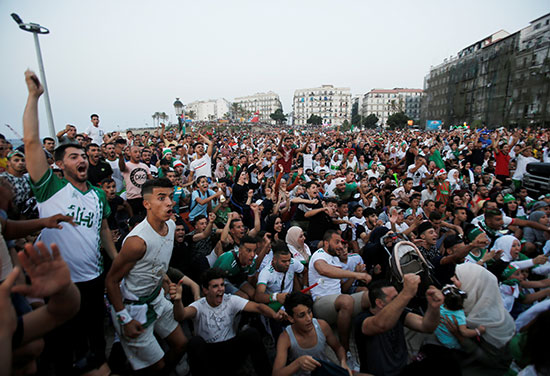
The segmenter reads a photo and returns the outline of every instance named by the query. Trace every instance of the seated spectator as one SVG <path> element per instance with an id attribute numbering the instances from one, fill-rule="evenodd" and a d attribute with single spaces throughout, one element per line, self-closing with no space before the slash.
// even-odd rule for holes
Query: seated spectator
<path id="1" fill-rule="evenodd" d="M 282 312 L 277 313 L 264 304 L 260 304 L 246 300 L 236 295 L 225 294 L 225 272 L 217 268 L 212 268 L 205 273 L 201 285 L 205 297 L 184 308 L 181 299 L 181 281 L 177 284 L 172 284 L 170 288 L 170 295 L 174 303 L 174 318 L 180 322 L 192 318 L 196 334 L 191 339 L 188 347 L 189 363 L 193 375 L 206 375 L 233 374 L 241 367 L 248 356 L 250 356 L 257 376 L 267 376 L 271 374 L 271 369 L 265 348 L 257 331 L 251 327 L 237 332 L 235 323 L 236 315 L 242 311 L 261 314 L 267 317 L 279 320 L 283 318 Z M 212 353 L 216 358 L 213 362 Z"/>
<path id="2" fill-rule="evenodd" d="M 314 318 L 312 313 L 313 301 L 311 296 L 297 292 L 288 295 L 285 301 L 285 310 L 291 323 L 280 336 L 277 343 L 277 352 L 273 367 L 273 376 L 296 375 L 309 375 L 311 371 L 317 370 L 321 371 L 326 363 L 330 361 L 325 354 L 325 348 L 327 344 L 333 349 L 338 358 L 341 367 L 351 373 L 346 361 L 346 352 L 333 333 L 327 322 L 321 319 Z"/>
<path id="3" fill-rule="evenodd" d="M 405 274 L 403 288 L 400 293 L 385 280 L 378 280 L 368 286 L 369 290 L 370 309 L 357 316 L 355 320 L 355 334 L 359 355 L 361 372 L 377 375 L 399 375 L 401 370 L 406 366 L 409 358 L 406 345 L 404 327 L 423 333 L 433 333 L 438 326 L 440 317 L 440 307 L 443 302 L 443 294 L 433 286 L 427 290 L 426 295 L 428 303 L 428 309 L 423 317 L 407 310 L 406 306 L 416 295 L 421 280 L 419 275 Z"/>

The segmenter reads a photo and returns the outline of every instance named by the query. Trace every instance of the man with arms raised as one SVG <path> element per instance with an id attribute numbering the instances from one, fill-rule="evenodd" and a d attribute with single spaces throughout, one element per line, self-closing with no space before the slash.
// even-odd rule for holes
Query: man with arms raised
<path id="1" fill-rule="evenodd" d="M 361 366 L 360 371 L 376 375 L 399 375 L 402 369 L 406 366 L 408 359 L 407 346 L 405 340 L 404 327 L 423 333 L 432 333 L 437 327 L 439 323 L 439 308 L 444 300 L 441 292 L 431 285 L 425 294 L 429 305 L 423 317 L 406 309 L 407 304 L 416 294 L 421 280 L 419 275 L 406 274 L 402 291 L 398 293 L 396 289 L 385 280 L 378 280 L 369 285 L 369 297 L 371 308 L 357 317 L 355 323 L 355 335 Z"/>
<path id="2" fill-rule="evenodd" d="M 189 341 L 189 361 L 192 375 L 233 375 L 241 367 L 248 355 L 250 355 L 256 374 L 260 376 L 271 375 L 271 367 L 264 346 L 258 333 L 253 327 L 236 332 L 235 317 L 240 311 L 258 313 L 270 318 L 281 320 L 284 316 L 283 312 L 276 313 L 266 305 L 249 301 L 238 296 L 225 294 L 224 272 L 217 268 L 212 268 L 204 273 L 202 281 L 202 290 L 205 297 L 185 307 L 181 303 L 182 281 L 176 285 L 172 284 L 170 288 L 170 294 L 174 302 L 174 316 L 179 322 L 189 319 L 193 320 L 196 335 Z"/>
<path id="3" fill-rule="evenodd" d="M 166 299 L 162 290 L 162 280 L 167 271 L 172 253 L 176 226 L 175 222 L 171 220 L 173 187 L 169 179 L 161 178 L 147 181 L 142 188 L 147 217 L 130 232 L 124 242 L 120 253 L 115 259 L 106 279 L 107 292 L 113 308 L 113 323 L 120 337 L 121 343 L 133 369 L 142 371 L 149 374 L 168 373 L 178 362 L 183 354 L 186 340 L 181 328 L 174 319 L 172 304 Z M 169 344 L 170 350 L 165 354 L 155 337 L 155 333 Z"/>
<path id="4" fill-rule="evenodd" d="M 188 179 L 190 181 L 192 181 L 194 176 L 205 176 L 209 178 L 209 183 L 212 176 L 211 158 L 213 151 L 213 142 L 203 135 L 199 134 L 202 139 L 208 144 L 208 148 L 205 154 L 204 147 L 203 142 L 198 142 L 194 145 L 194 149 L 196 154 L 196 159 L 190 163 L 190 171 Z"/>
<path id="5" fill-rule="evenodd" d="M 112 259 L 117 254 L 106 219 L 111 212 L 103 191 L 87 182 L 88 159 L 82 146 L 74 144 L 61 145 L 55 151 L 55 163 L 63 172 L 65 179 L 58 178 L 49 167 L 39 136 L 38 115 L 38 100 L 44 89 L 33 72 L 27 71 L 25 76 L 29 94 L 23 118 L 24 138 L 27 168 L 38 205 L 40 217 L 48 217 L 59 213 L 72 216 L 75 225 L 64 224 L 61 229 L 43 229 L 39 239 L 46 244 L 56 243 L 71 272 L 71 278 L 76 284 L 82 296 L 80 310 L 76 317 L 60 328 L 51 337 L 51 345 L 54 350 L 56 374 L 70 374 L 75 357 L 79 362 L 89 351 L 86 362 L 89 369 L 99 368 L 103 373 L 108 373 L 108 367 L 105 361 L 105 346 L 103 318 L 104 314 L 104 281 L 102 277 L 103 261 L 100 251 L 100 243 Z"/>

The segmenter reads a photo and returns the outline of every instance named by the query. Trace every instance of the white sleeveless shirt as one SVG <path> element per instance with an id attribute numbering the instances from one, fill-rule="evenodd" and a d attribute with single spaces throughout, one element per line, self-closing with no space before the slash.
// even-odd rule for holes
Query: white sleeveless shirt
<path id="1" fill-rule="evenodd" d="M 134 266 L 125 277 L 123 281 L 123 289 L 139 297 L 145 297 L 153 293 L 161 282 L 164 275 L 167 272 L 172 253 L 176 226 L 173 220 L 167 221 L 168 233 L 163 237 L 154 230 L 146 219 L 145 219 L 134 228 L 127 236 L 124 241 L 133 236 L 141 238 L 146 243 L 146 251 L 144 255 Z"/>

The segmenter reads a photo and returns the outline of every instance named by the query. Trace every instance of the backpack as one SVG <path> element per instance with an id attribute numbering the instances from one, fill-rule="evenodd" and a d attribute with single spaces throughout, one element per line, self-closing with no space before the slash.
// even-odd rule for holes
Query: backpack
<path id="1" fill-rule="evenodd" d="M 434 284 L 434 279 L 432 276 L 433 267 L 424 257 L 416 245 L 408 241 L 402 241 L 395 244 L 392 253 L 389 252 L 389 267 L 390 265 L 389 277 L 390 281 L 398 291 L 401 291 L 403 287 L 404 275 L 409 273 L 418 275 L 422 278 L 418 288 L 417 296 L 424 297 L 425 293 L 430 285 Z"/>

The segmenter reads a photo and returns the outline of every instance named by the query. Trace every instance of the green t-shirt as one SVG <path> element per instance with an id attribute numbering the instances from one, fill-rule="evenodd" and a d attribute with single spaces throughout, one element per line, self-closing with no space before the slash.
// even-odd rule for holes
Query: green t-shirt
<path id="1" fill-rule="evenodd" d="M 226 252 L 219 256 L 215 263 L 213 267 L 219 268 L 226 272 L 228 277 L 234 277 L 242 273 L 248 276 L 253 276 L 256 272 L 256 255 L 251 265 L 243 267 L 240 266 L 236 257 L 238 258 L 239 251 L 237 250 L 235 251 L 230 251 Z M 235 252 L 235 257 L 233 253 L 233 252 Z"/>

